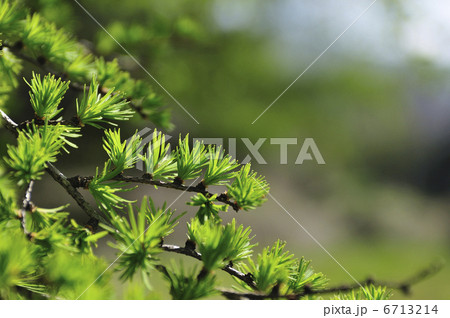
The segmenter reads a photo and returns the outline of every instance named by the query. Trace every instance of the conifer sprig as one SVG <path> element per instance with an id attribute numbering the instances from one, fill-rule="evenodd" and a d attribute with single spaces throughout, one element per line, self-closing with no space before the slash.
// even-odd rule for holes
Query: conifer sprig
<path id="1" fill-rule="evenodd" d="M 85 47 L 76 41 L 71 35 L 47 21 L 38 13 L 29 14 L 29 10 L 19 5 L 14 1 L 6 0 L 0 0 L 0 40 L 3 50 L 7 50 L 9 55 L 14 54 L 15 58 L 19 58 L 31 63 L 47 72 L 62 74 L 73 83 L 70 87 L 84 92 L 84 84 L 91 82 L 93 76 L 97 76 L 100 81 L 97 87 L 100 94 L 111 95 L 111 88 L 115 87 L 114 95 L 118 95 L 126 105 L 117 109 L 109 109 L 104 116 L 95 112 L 83 115 L 95 120 L 100 115 L 106 121 L 119 120 L 120 114 L 115 111 L 120 110 L 125 117 L 132 115 L 124 110 L 135 110 L 142 118 L 149 119 L 159 126 L 167 128 L 171 127 L 169 112 L 162 108 L 162 99 L 149 84 L 143 81 L 132 79 L 129 73 L 121 70 L 116 60 L 110 62 L 87 53 Z M 19 72 L 11 72 L 12 68 L 8 67 L 8 72 L 15 77 Z M 15 63 L 17 69 L 20 63 Z M 117 99 L 115 105 L 120 104 Z M 88 125 L 93 122 L 88 120 Z"/>
<path id="2" fill-rule="evenodd" d="M 135 188 L 124 188 L 123 182 L 117 181 L 111 181 L 113 177 L 120 173 L 120 169 L 114 168 L 110 160 L 108 160 L 101 171 L 97 168 L 96 170 L 96 174 L 89 182 L 86 187 L 87 187 L 97 203 L 99 207 L 107 216 L 111 214 L 113 215 L 116 213 L 116 209 L 121 209 L 127 204 L 133 202 L 123 198 L 115 193 L 130 191 Z"/>
<path id="3" fill-rule="evenodd" d="M 257 176 L 257 173 L 251 170 L 251 164 L 247 164 L 241 167 L 240 171 L 236 175 L 234 180 L 231 185 L 227 185 L 229 197 L 235 200 L 239 208 L 246 210 L 254 209 L 266 201 L 266 196 L 269 190 L 269 186 L 264 177 L 262 176 Z"/>
<path id="4" fill-rule="evenodd" d="M 191 198 L 191 201 L 187 203 L 188 205 L 200 207 L 196 215 L 196 216 L 201 223 L 209 221 L 216 221 L 220 220 L 219 212 L 226 212 L 229 205 L 222 205 L 224 204 L 219 205 L 214 203 L 217 199 L 218 194 L 214 194 L 211 196 L 205 196 L 203 193 L 199 193 Z"/>
<path id="5" fill-rule="evenodd" d="M 63 110 L 57 108 L 63 98 L 65 93 L 69 87 L 69 82 L 63 82 L 60 78 L 56 79 L 54 75 L 48 74 L 42 80 L 40 75 L 33 72 L 33 77 L 30 84 L 25 79 L 25 81 L 31 89 L 30 93 L 30 98 L 31 104 L 35 112 L 36 117 L 41 120 L 52 119 Z"/>
<path id="6" fill-rule="evenodd" d="M 133 116 L 134 112 L 127 107 L 128 102 L 124 101 L 120 94 L 114 94 L 114 89 L 111 89 L 103 96 L 98 92 L 99 88 L 99 84 L 94 76 L 88 90 L 85 88 L 82 99 L 76 103 L 77 113 L 77 117 L 81 126 L 88 125 L 101 129 L 102 127 L 99 123 L 107 123 L 112 125 L 116 125 L 110 120 L 127 120 Z"/>
<path id="7" fill-rule="evenodd" d="M 163 238 L 171 233 L 181 215 L 173 219 L 174 211 L 169 210 L 164 206 L 157 210 L 152 200 L 144 196 L 140 208 L 137 212 L 137 219 L 135 216 L 135 211 L 130 203 L 128 207 L 128 219 L 117 215 L 111 215 L 111 223 L 113 227 L 102 225 L 115 238 L 116 242 L 109 244 L 120 251 L 122 253 L 117 270 L 122 271 L 121 279 L 131 279 L 138 270 L 141 270 L 143 277 L 146 281 L 151 269 L 153 269 L 158 260 L 157 256 L 162 252 L 161 246 L 161 242 Z"/>
<path id="8" fill-rule="evenodd" d="M 286 282 L 290 279 L 291 270 L 295 265 L 295 259 L 293 255 L 284 250 L 286 243 L 282 242 L 279 240 L 271 247 L 266 247 L 257 257 L 256 261 L 250 258 L 248 264 L 242 263 L 240 267 L 251 274 L 254 279 L 257 290 L 263 292 L 270 293 L 275 286 Z M 242 286 L 248 289 L 249 287 L 241 283 Z"/>
<path id="9" fill-rule="evenodd" d="M 171 182 L 176 175 L 177 165 L 175 161 L 175 157 L 171 151 L 170 153 L 170 144 L 166 143 L 166 139 L 165 135 L 155 129 L 150 142 L 147 146 L 147 151 L 143 157 L 145 167 L 145 171 L 152 180 L 158 180 L 166 182 Z"/>
<path id="10" fill-rule="evenodd" d="M 16 2 L 11 3 L 5 0 L 0 0 L 0 33 L 14 33 L 17 29 L 21 27 L 21 20 L 25 17 L 24 13 Z"/>
<path id="11" fill-rule="evenodd" d="M 139 135 L 135 134 L 127 141 L 121 141 L 120 129 L 117 130 L 109 130 L 105 131 L 105 136 L 103 140 L 104 142 L 103 147 L 107 153 L 112 163 L 117 171 L 122 172 L 127 169 L 131 169 L 139 158 L 139 156 L 143 149 L 142 140 Z"/>
<path id="12" fill-rule="evenodd" d="M 101 174 L 97 173 L 95 177 L 79 177 L 73 178 L 75 186 L 83 186 L 75 183 L 81 180 L 90 184 L 91 180 L 95 180 L 95 185 L 110 180 L 148 184 L 198 193 L 188 205 L 200 207 L 197 215 L 203 223 L 208 217 L 212 220 L 219 218 L 219 211 L 227 211 L 227 206 L 212 203 L 218 201 L 233 207 L 236 211 L 240 209 L 251 210 L 262 204 L 269 189 L 268 184 L 262 176 L 258 176 L 256 172 L 250 170 L 250 164 L 241 167 L 238 172 L 233 172 L 239 165 L 228 156 L 224 157 L 221 148 L 206 147 L 198 141 L 190 149 L 188 135 L 183 139 L 179 138 L 179 144 L 176 150 L 169 152 L 170 146 L 165 143 L 165 135 L 155 130 L 151 141 L 148 145 L 147 152 L 143 157 L 140 153 L 145 145 L 141 145 L 141 140 L 136 134 L 126 141 L 122 141 L 118 130 L 109 130 L 105 132 L 104 147 L 110 159 L 105 165 Z M 181 182 L 187 179 L 198 178 L 204 170 L 205 177 L 215 184 L 226 185 L 228 190 L 225 194 L 214 194 L 206 191 L 204 180 L 196 186 L 185 186 Z M 141 178 L 122 176 L 123 171 L 131 168 L 133 164 L 143 158 L 146 172 Z M 231 183 L 227 178 L 234 177 Z M 97 199 L 103 196 L 97 194 Z M 111 197 L 106 194 L 105 199 Z M 122 183 L 116 183 L 119 187 Z"/>
<path id="13" fill-rule="evenodd" d="M 251 232 L 250 228 L 244 229 L 243 225 L 236 227 L 236 221 L 233 219 L 231 223 L 224 225 L 213 222 L 209 222 L 201 223 L 197 218 L 192 220 L 188 225 L 188 236 L 191 241 L 195 243 L 202 257 L 202 261 L 205 269 L 209 271 L 223 267 L 230 262 L 237 262 L 247 258 L 252 254 L 252 249 L 255 245 L 250 244 L 251 237 L 249 236 Z"/>
<path id="14" fill-rule="evenodd" d="M 216 147 L 210 145 L 208 148 L 208 165 L 202 182 L 205 186 L 212 185 L 222 185 L 226 184 L 226 181 L 233 178 L 236 174 L 235 169 L 239 167 L 238 163 L 229 155 L 225 155 L 223 150 L 221 146 Z"/>
<path id="15" fill-rule="evenodd" d="M 31 126 L 18 133 L 17 146 L 7 145 L 7 149 L 8 156 L 3 158 L 13 171 L 12 175 L 18 180 L 19 184 L 26 184 L 33 180 L 40 179 L 46 166 L 46 162 L 55 162 L 56 158 L 64 144 L 63 139 L 60 138 L 64 131 L 63 127 L 59 125 L 52 126 L 44 125 L 41 129 L 31 124 Z"/>
<path id="16" fill-rule="evenodd" d="M 206 155 L 207 150 L 204 144 L 198 140 L 194 142 L 192 149 L 190 148 L 189 143 L 189 134 L 183 139 L 179 138 L 179 144 L 176 152 L 177 164 L 177 178 L 181 183 L 187 180 L 192 179 L 199 177 L 203 167 L 208 163 L 208 159 Z"/>
<path id="17" fill-rule="evenodd" d="M 182 262 L 178 267 L 173 261 L 170 269 L 163 268 L 161 271 L 170 285 L 170 294 L 174 300 L 196 300 L 217 294 L 217 290 L 215 289 L 216 281 L 215 275 L 209 274 L 202 276 L 199 280 L 199 276 L 202 272 L 198 270 L 197 266 L 193 267 L 190 271 L 185 270 L 185 267 Z"/>
<path id="18" fill-rule="evenodd" d="M 290 275 L 289 279 L 287 283 L 286 294 L 300 294 L 304 292 L 306 287 L 307 288 L 315 291 L 324 289 L 328 283 L 328 279 L 321 273 L 314 272 L 314 271 L 310 265 L 311 261 L 307 261 L 303 257 L 296 260 L 293 266 L 290 271 Z"/>

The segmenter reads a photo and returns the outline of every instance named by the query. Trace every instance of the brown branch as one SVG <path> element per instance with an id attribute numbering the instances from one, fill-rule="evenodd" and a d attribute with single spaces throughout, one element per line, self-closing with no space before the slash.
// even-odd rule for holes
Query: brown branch
<path id="1" fill-rule="evenodd" d="M 169 245 L 163 244 L 162 248 L 164 251 L 177 253 L 192 257 L 198 260 L 202 260 L 202 255 L 190 247 L 182 247 L 174 245 Z M 244 282 L 252 288 L 256 288 L 255 283 L 251 275 L 249 274 L 245 274 L 234 268 L 229 264 L 222 268 L 222 270 Z"/>
<path id="2" fill-rule="evenodd" d="M 80 208 L 92 219 L 96 220 L 98 221 L 93 223 L 97 223 L 100 221 L 106 224 L 110 224 L 98 211 L 91 207 L 91 206 L 84 198 L 78 190 L 74 187 L 72 185 L 65 175 L 60 171 L 56 167 L 50 163 L 47 163 L 46 171 L 51 175 L 53 179 L 61 185 L 66 191 L 77 203 Z M 91 221 L 88 222 L 92 223 Z"/>
<path id="3" fill-rule="evenodd" d="M 116 176 L 111 180 L 125 182 L 147 184 L 165 188 L 180 190 L 186 192 L 191 192 L 200 193 L 204 195 L 209 198 L 215 194 L 206 191 L 204 185 L 201 183 L 195 186 L 187 186 L 180 183 L 176 181 L 170 183 L 154 180 L 146 174 L 140 177 L 126 176 L 120 174 Z M 76 176 L 67 178 L 74 188 L 87 188 L 89 183 L 93 178 L 93 176 Z M 216 200 L 232 207 L 236 212 L 239 211 L 239 207 L 236 202 L 230 201 L 226 193 L 222 193 L 217 195 Z"/>

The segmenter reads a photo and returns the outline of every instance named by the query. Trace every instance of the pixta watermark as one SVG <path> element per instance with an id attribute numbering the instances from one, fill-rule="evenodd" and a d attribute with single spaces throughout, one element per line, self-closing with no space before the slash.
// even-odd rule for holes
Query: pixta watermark
<path id="1" fill-rule="evenodd" d="M 294 138 L 290 137 L 282 138 L 260 138 L 251 140 L 250 138 L 214 138 L 192 137 L 191 143 L 201 142 L 207 145 L 212 145 L 221 146 L 233 159 L 242 158 L 239 163 L 246 164 L 253 161 L 262 165 L 268 164 L 268 162 L 260 150 L 264 147 L 270 147 L 270 153 L 279 152 L 277 163 L 283 165 L 290 164 L 301 165 L 307 162 L 311 162 L 320 165 L 326 164 L 324 159 L 314 139 L 315 138 Z M 142 140 L 142 145 L 145 145 L 144 149 L 151 144 L 153 140 L 156 136 L 153 129 L 147 127 L 137 132 Z M 178 141 L 178 138 L 165 134 L 165 140 L 170 144 L 172 148 L 176 147 L 175 141 Z M 143 170 L 143 161 L 138 161 L 135 166 L 139 170 Z M 127 142 L 131 140 L 130 137 Z"/>

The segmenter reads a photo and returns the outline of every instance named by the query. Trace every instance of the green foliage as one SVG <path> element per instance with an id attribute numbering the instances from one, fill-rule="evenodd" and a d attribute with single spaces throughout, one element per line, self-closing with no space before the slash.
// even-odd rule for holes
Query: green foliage
<path id="1" fill-rule="evenodd" d="M 17 59 L 11 52 L 6 49 L 0 50 L 0 106 L 6 103 L 10 94 L 12 93 L 14 89 L 18 87 L 19 83 L 18 76 L 22 69 L 21 60 Z M 1 39 L 0 44 L 1 46 Z"/>
<path id="2" fill-rule="evenodd" d="M 147 151 L 143 159 L 145 167 L 145 172 L 154 180 L 158 180 L 168 182 L 172 180 L 176 176 L 177 166 L 174 156 L 170 151 L 170 144 L 167 144 L 165 135 L 155 129 L 151 142 L 147 146 Z"/>
<path id="3" fill-rule="evenodd" d="M 30 253 L 26 239 L 19 230 L 7 230 L 2 226 L 0 229 L 0 297 L 4 299 L 9 298 L 15 299 L 18 295 L 13 295 L 13 287 L 24 283 L 28 277 L 33 275 L 35 270 L 36 261 Z"/>
<path id="4" fill-rule="evenodd" d="M 49 74 L 41 80 L 41 75 L 33 73 L 33 77 L 31 83 L 25 82 L 31 87 L 30 96 L 32 106 L 35 112 L 36 117 L 41 120 L 54 118 L 54 117 L 63 110 L 57 108 L 69 86 L 69 82 L 63 82 L 60 78 L 56 80 L 54 75 Z"/>
<path id="5" fill-rule="evenodd" d="M 236 222 L 234 218 L 231 223 L 224 225 L 212 222 L 206 222 L 202 224 L 198 219 L 192 219 L 188 226 L 188 236 L 191 241 L 195 242 L 199 251 L 202 255 L 202 261 L 205 269 L 212 270 L 223 267 L 230 262 L 237 262 L 247 258 L 252 254 L 252 248 L 255 246 L 250 243 L 251 238 L 249 237 L 251 230 L 249 227 L 244 229 L 243 224 L 236 228 Z"/>
<path id="6" fill-rule="evenodd" d="M 28 15 L 24 22 L 23 30 L 18 30 L 22 41 L 27 48 L 29 50 L 36 56 L 40 56 L 49 60 L 57 65 L 66 66 L 71 63 L 73 59 L 82 52 L 82 48 L 64 30 L 56 28 L 55 25 L 46 21 L 39 15 L 35 13 L 36 14 Z"/>
<path id="7" fill-rule="evenodd" d="M 357 290 L 354 290 L 349 293 L 340 293 L 339 295 L 335 295 L 332 299 L 337 300 L 388 300 L 391 296 L 391 291 L 388 291 L 386 287 L 370 285 L 367 285 Z"/>
<path id="8" fill-rule="evenodd" d="M 95 176 L 89 183 L 88 188 L 99 206 L 107 215 L 117 208 L 121 208 L 132 201 L 130 201 L 122 198 L 115 193 L 129 191 L 133 189 L 123 187 L 124 183 L 119 181 L 112 181 L 113 178 L 121 173 L 126 169 L 130 169 L 139 158 L 139 154 L 142 150 L 141 139 L 136 133 L 127 141 L 121 141 L 120 130 L 109 130 L 105 132 L 104 144 L 103 147 L 107 153 L 110 159 L 105 163 L 104 167 L 101 171 L 97 168 Z"/>
<path id="9" fill-rule="evenodd" d="M 6 44 L 6 54 L 2 54 L 1 60 L 14 60 L 11 54 L 17 50 L 29 57 L 29 60 L 36 59 L 36 64 L 46 66 L 50 63 L 55 73 L 64 74 L 79 87 L 83 87 L 83 84 L 90 82 L 90 90 L 83 99 L 93 105 L 93 109 L 87 104 L 80 103 L 79 107 L 81 124 L 87 124 L 99 127 L 101 123 L 108 123 L 112 120 L 124 120 L 129 118 L 135 113 L 125 101 L 125 93 L 127 99 L 132 100 L 134 105 L 140 109 L 142 113 L 157 125 L 167 128 L 171 127 L 169 112 L 161 107 L 162 103 L 161 98 L 148 83 L 132 79 L 129 73 L 121 70 L 115 62 L 107 62 L 102 58 L 98 58 L 86 52 L 85 47 L 77 42 L 73 37 L 64 30 L 45 20 L 39 13 L 29 14 L 28 10 L 17 5 L 16 1 L 1 0 L 0 5 L 0 41 Z M 8 73 L 16 77 L 19 72 L 12 72 L 13 68 L 9 68 L 0 76 L 4 77 Z M 104 101 L 96 95 L 99 90 L 105 97 Z M 100 109 L 96 106 L 100 103 L 105 103 L 107 107 Z M 95 76 L 104 82 L 98 83 L 94 80 Z M 61 3 L 59 8 L 68 7 L 66 3 Z M 19 68 L 21 63 L 16 63 L 15 68 Z M 8 94 L 12 89 L 7 89 Z M 117 91 L 112 90 L 115 86 Z"/>
<path id="10" fill-rule="evenodd" d="M 216 283 L 216 279 L 214 275 L 210 274 L 206 274 L 206 276 L 199 276 L 203 273 L 198 271 L 197 267 L 193 267 L 191 271 L 186 272 L 183 265 L 181 263 L 178 268 L 174 270 L 175 266 L 173 264 L 171 269 L 164 271 L 164 276 L 170 284 L 170 294 L 174 300 L 196 300 L 216 294 L 214 287 Z"/>
<path id="11" fill-rule="evenodd" d="M 241 209 L 248 210 L 253 209 L 259 206 L 266 201 L 265 197 L 269 190 L 269 187 L 263 176 L 257 176 L 256 172 L 252 171 L 249 163 L 241 168 L 241 170 L 237 173 L 236 177 L 231 185 L 227 185 L 228 190 L 228 194 L 231 198 L 235 199 L 237 204 Z"/>
<path id="12" fill-rule="evenodd" d="M 210 185 L 223 185 L 227 183 L 225 181 L 234 177 L 236 173 L 232 171 L 239 166 L 236 161 L 232 159 L 230 155 L 224 155 L 224 152 L 221 147 L 210 146 L 208 150 L 208 154 L 209 158 L 208 165 L 203 179 L 203 183 L 205 186 Z"/>
<path id="13" fill-rule="evenodd" d="M 127 103 L 120 94 L 114 94 L 114 89 L 111 89 L 103 96 L 98 92 L 99 88 L 99 84 L 94 76 L 88 90 L 84 89 L 83 97 L 80 102 L 77 99 L 77 117 L 81 125 L 90 125 L 99 129 L 103 127 L 98 123 L 107 123 L 113 125 L 115 124 L 110 120 L 128 120 L 135 113 L 127 107 Z"/>
<path id="14" fill-rule="evenodd" d="M 326 286 L 328 281 L 325 276 L 321 273 L 317 273 L 312 269 L 310 265 L 311 261 L 306 261 L 303 257 L 299 260 L 296 260 L 295 264 L 290 270 L 290 274 L 289 279 L 287 285 L 287 289 L 286 293 L 299 294 L 303 292 L 306 286 L 311 290 L 318 290 L 322 289 Z"/>
<path id="15" fill-rule="evenodd" d="M 24 131 L 20 131 L 17 140 L 17 146 L 7 145 L 8 157 L 4 158 L 5 162 L 13 169 L 12 175 L 18 180 L 19 184 L 24 184 L 28 183 L 32 180 L 40 179 L 47 162 L 55 162 L 56 158 L 64 144 L 63 140 L 60 138 L 64 130 L 62 126 L 58 125 L 52 126 L 44 125 L 42 129 L 37 128 L 34 124 L 27 127 Z"/>
<path id="16" fill-rule="evenodd" d="M 24 18 L 24 14 L 16 2 L 12 3 L 5 0 L 0 0 L 0 33 L 6 33 L 13 32 L 19 28 L 21 20 Z"/>
<path id="17" fill-rule="evenodd" d="M 122 208 L 131 201 L 125 199 L 121 197 L 116 194 L 118 192 L 123 192 L 133 190 L 123 187 L 123 182 L 115 181 L 110 181 L 112 178 L 120 173 L 120 170 L 116 169 L 112 169 L 111 161 L 108 161 L 100 173 L 97 167 L 96 173 L 93 179 L 88 183 L 88 188 L 98 205 L 101 210 L 107 215 L 114 212 L 116 208 Z"/>
<path id="18" fill-rule="evenodd" d="M 83 255 L 71 253 L 63 250 L 58 250 L 47 258 L 44 266 L 49 288 L 48 289 L 51 298 L 78 299 L 107 299 L 111 297 L 112 291 L 108 283 L 110 278 L 110 273 L 104 272 L 108 265 L 96 258 L 83 256 Z"/>
<path id="19" fill-rule="evenodd" d="M 75 81 L 83 82 L 95 76 L 95 69 L 94 58 L 91 54 L 85 55 L 81 54 L 77 54 L 73 60 L 66 64 L 66 68 L 65 69 L 67 73 Z"/>
<path id="20" fill-rule="evenodd" d="M 112 226 L 101 225 L 109 231 L 117 242 L 109 244 L 120 251 L 120 258 L 118 262 L 117 271 L 123 271 L 120 278 L 125 279 L 132 279 L 135 273 L 140 270 L 144 282 L 150 287 L 148 276 L 158 260 L 157 255 L 161 253 L 160 245 L 163 238 L 173 232 L 173 228 L 178 224 L 177 221 L 181 216 L 173 218 L 174 211 L 169 210 L 165 205 L 161 208 L 156 208 L 152 200 L 144 197 L 136 218 L 134 209 L 130 203 L 128 210 L 129 221 L 124 217 L 113 215 L 110 220 Z"/>
<path id="21" fill-rule="evenodd" d="M 82 226 L 72 219 L 68 222 L 68 213 L 58 212 L 63 208 L 49 209 L 36 208 L 27 218 L 29 222 L 27 224 L 32 223 L 27 228 L 33 232 L 33 239 L 36 245 L 41 247 L 40 253 L 48 253 L 53 251 L 57 248 L 71 252 L 76 253 L 92 254 L 92 247 L 97 245 L 98 240 L 107 235 L 107 231 L 97 232 L 95 233 L 87 227 Z"/>
<path id="22" fill-rule="evenodd" d="M 295 259 L 293 255 L 284 250 L 286 243 L 282 242 L 279 240 L 271 247 L 266 247 L 257 257 L 256 262 L 252 259 L 248 259 L 248 265 L 244 263 L 242 264 L 242 268 L 251 273 L 254 279 L 256 287 L 259 291 L 270 292 L 272 288 L 289 280 L 290 276 L 291 270 L 295 265 Z"/>
<path id="23" fill-rule="evenodd" d="M 227 212 L 228 205 L 219 205 L 214 203 L 217 197 L 217 193 L 210 197 L 206 197 L 203 193 L 199 193 L 191 198 L 191 202 L 186 203 L 192 206 L 198 206 L 199 209 L 196 215 L 197 219 L 203 224 L 209 220 L 214 222 L 220 220 L 219 211 Z"/>
<path id="24" fill-rule="evenodd" d="M 14 219 L 17 215 L 16 213 L 17 209 L 16 202 L 15 191 L 14 187 L 11 182 L 6 176 L 2 166 L 0 164 L 0 227 L 3 222 L 7 222 Z"/>
<path id="25" fill-rule="evenodd" d="M 140 137 L 136 133 L 126 141 L 121 141 L 120 130 L 110 130 L 105 132 L 104 148 L 110 158 L 105 164 L 101 173 L 98 169 L 94 179 L 89 183 L 89 188 L 100 205 L 107 209 L 113 209 L 115 205 L 119 205 L 125 201 L 113 193 L 126 190 L 121 187 L 123 183 L 115 182 L 106 186 L 105 182 L 111 180 L 125 170 L 131 168 L 139 160 L 143 160 L 146 174 L 144 178 L 154 181 L 161 181 L 178 183 L 187 179 L 199 178 L 204 169 L 205 177 L 201 183 L 204 188 L 207 184 L 226 185 L 228 189 L 228 193 L 220 195 L 234 199 L 238 208 L 246 210 L 251 210 L 262 204 L 269 189 L 268 185 L 264 178 L 251 171 L 249 164 L 242 166 L 239 172 L 233 172 L 239 165 L 229 155 L 225 156 L 220 148 L 210 147 L 206 148 L 203 144 L 197 141 L 190 148 L 188 135 L 183 139 L 179 138 L 179 144 L 176 150 L 170 152 L 170 146 L 166 141 L 166 136 L 162 133 L 154 130 L 151 140 L 147 145 L 143 145 Z M 213 203 L 220 200 L 218 194 L 205 195 L 204 193 L 197 193 L 188 204 L 200 207 L 197 216 L 203 223 L 207 218 L 220 220 L 219 212 L 226 212 L 228 205 Z M 141 155 L 142 149 L 147 147 L 145 154 Z M 235 177 L 231 184 L 228 179 Z"/>
<path id="26" fill-rule="evenodd" d="M 203 143 L 196 141 L 190 150 L 189 143 L 189 134 L 183 140 L 179 137 L 179 145 L 176 153 L 178 178 L 183 181 L 194 179 L 199 177 L 203 167 L 207 164 L 208 160 L 206 153 L 206 149 Z"/>
<path id="27" fill-rule="evenodd" d="M 116 170 L 122 172 L 123 170 L 132 168 L 138 159 L 139 155 L 143 148 L 141 144 L 142 140 L 136 133 L 127 141 L 121 142 L 120 129 L 114 131 L 112 130 L 105 131 L 104 144 L 103 146 Z"/>

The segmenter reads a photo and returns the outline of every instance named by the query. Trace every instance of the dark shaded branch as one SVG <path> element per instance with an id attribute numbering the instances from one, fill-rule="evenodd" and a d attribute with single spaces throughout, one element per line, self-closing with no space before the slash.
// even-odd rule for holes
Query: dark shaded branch
<path id="1" fill-rule="evenodd" d="M 139 177 L 118 175 L 112 180 L 125 182 L 147 184 L 152 185 L 160 187 L 179 190 L 187 192 L 191 192 L 200 193 L 204 195 L 209 198 L 215 194 L 206 191 L 202 183 L 195 186 L 187 186 L 175 181 L 171 183 L 164 182 L 152 179 L 146 175 Z M 94 178 L 91 176 L 76 176 L 68 178 L 68 179 L 72 185 L 76 188 L 87 188 L 88 184 Z M 229 199 L 225 192 L 217 195 L 216 200 L 232 207 L 236 212 L 239 211 L 239 206 L 234 202 Z"/>
<path id="2" fill-rule="evenodd" d="M 19 45 L 20 43 L 13 45 L 4 42 L 2 46 L 9 49 L 15 56 L 33 65 L 38 67 L 45 72 L 54 74 L 61 78 L 65 80 L 69 80 L 66 74 L 59 73 L 47 66 L 47 60 L 43 57 L 34 58 L 27 55 L 23 53 L 23 45 Z M 132 108 L 138 113 L 141 118 L 145 119 L 149 119 L 148 115 L 145 113 L 143 107 L 132 102 L 132 97 L 123 98 L 128 102 L 128 105 Z M 89 87 L 85 87 L 85 85 L 77 82 L 70 81 L 69 87 L 75 91 L 82 92 L 89 89 Z M 104 87 L 100 87 L 99 91 L 103 96 L 108 92 L 108 89 Z M 76 122 L 73 118 L 70 122 Z"/>
<path id="3" fill-rule="evenodd" d="M 232 290 L 222 289 L 218 289 L 218 290 L 221 294 L 221 295 L 230 300 L 239 300 L 244 299 L 255 300 L 259 300 L 270 299 L 269 295 L 249 292 L 248 293 L 242 292 L 237 292 Z"/>
<path id="4" fill-rule="evenodd" d="M 177 253 L 192 257 L 198 260 L 201 260 L 202 255 L 194 250 L 194 249 L 186 247 L 182 247 L 174 245 L 169 245 L 165 244 L 161 246 L 164 251 Z M 245 274 L 241 272 L 234 268 L 229 264 L 222 268 L 222 270 L 244 282 L 252 288 L 255 288 L 255 284 L 250 274 Z"/>

